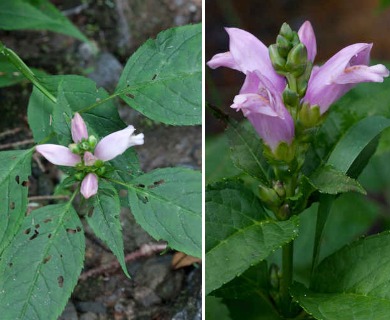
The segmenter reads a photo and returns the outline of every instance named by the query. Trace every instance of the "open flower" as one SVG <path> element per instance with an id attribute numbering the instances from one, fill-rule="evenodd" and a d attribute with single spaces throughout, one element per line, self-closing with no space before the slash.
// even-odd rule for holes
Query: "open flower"
<path id="1" fill-rule="evenodd" d="M 389 76 L 389 71 L 384 65 L 380 64 L 369 66 L 370 52 L 372 48 L 372 44 L 366 43 L 358 43 L 346 47 L 338 52 L 323 65 L 320 67 L 317 66 L 313 68 L 306 93 L 303 101 L 313 106 L 318 104 L 321 114 L 325 113 L 329 109 L 330 105 L 336 101 L 357 84 L 363 82 L 383 82 L 384 77 Z M 301 41 L 305 44 L 308 50 L 308 56 L 311 61 L 314 60 L 316 52 L 316 42 L 314 33 L 309 22 L 307 20 L 303 31 L 298 33 Z"/>
<path id="2" fill-rule="evenodd" d="M 238 95 L 234 98 L 234 102 L 231 107 L 237 110 L 241 110 L 255 128 L 257 132 L 264 142 L 274 151 L 281 142 L 291 143 L 294 137 L 294 121 L 282 102 L 282 93 L 285 88 L 286 84 L 285 78 L 277 74 L 272 65 L 269 55 L 268 48 L 259 40 L 254 36 L 246 31 L 234 28 L 226 28 L 230 40 L 229 45 L 230 51 L 216 55 L 206 64 L 213 69 L 222 66 L 234 69 L 243 72 L 246 76 L 245 82 Z"/>
<path id="3" fill-rule="evenodd" d="M 57 165 L 68 166 L 74 166 L 79 165 L 92 168 L 94 166 L 101 167 L 103 161 L 108 161 L 125 152 L 130 147 L 137 145 L 142 145 L 144 142 L 144 134 L 134 135 L 135 128 L 131 125 L 124 129 L 113 133 L 105 137 L 96 145 L 96 140 L 93 136 L 89 136 L 85 122 L 77 112 L 71 122 L 71 128 L 72 138 L 75 143 L 68 148 L 60 145 L 49 144 L 37 145 L 36 150 L 50 162 Z M 91 172 L 87 172 L 81 183 L 81 192 L 84 197 L 88 198 L 96 194 L 98 189 L 98 178 L 97 171 Z"/>

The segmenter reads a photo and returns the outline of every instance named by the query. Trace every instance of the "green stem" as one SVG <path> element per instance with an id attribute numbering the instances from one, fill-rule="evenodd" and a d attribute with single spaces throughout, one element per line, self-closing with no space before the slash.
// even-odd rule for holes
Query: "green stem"
<path id="1" fill-rule="evenodd" d="M 0 41 L 0 53 L 2 53 L 7 59 L 10 62 L 29 80 L 47 97 L 54 103 L 56 103 L 57 99 L 40 83 L 33 72 L 22 60 L 13 50 L 9 49 Z"/>
<path id="2" fill-rule="evenodd" d="M 289 87 L 292 91 L 297 92 L 297 82 L 295 76 L 291 75 L 293 74 L 288 73 L 286 76 L 288 84 Z"/>
<path id="3" fill-rule="evenodd" d="M 292 299 L 289 290 L 291 286 L 293 277 L 293 251 L 294 241 L 292 241 L 284 246 L 283 245 L 282 252 L 282 277 L 280 283 L 280 292 L 281 300 L 282 312 L 285 317 L 289 317 L 291 314 L 291 305 Z"/>

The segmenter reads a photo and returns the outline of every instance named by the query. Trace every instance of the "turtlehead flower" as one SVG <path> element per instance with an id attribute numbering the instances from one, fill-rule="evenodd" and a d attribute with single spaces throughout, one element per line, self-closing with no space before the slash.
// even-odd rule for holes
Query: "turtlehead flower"
<path id="1" fill-rule="evenodd" d="M 243 30 L 234 28 L 226 28 L 229 38 L 229 47 L 230 51 L 216 55 L 206 64 L 212 69 L 223 66 L 243 72 L 246 76 L 245 82 L 238 95 L 234 98 L 234 102 L 231 107 L 237 110 L 241 110 L 254 127 L 259 135 L 266 144 L 274 151 L 281 142 L 291 143 L 294 137 L 294 123 L 291 116 L 285 107 L 282 100 L 282 93 L 285 88 L 286 84 L 285 78 L 276 73 L 272 65 L 267 47 L 253 35 Z"/>
<path id="2" fill-rule="evenodd" d="M 332 104 L 357 84 L 363 82 L 383 82 L 384 77 L 389 76 L 389 71 L 384 65 L 380 64 L 372 66 L 368 66 L 372 44 L 366 43 L 358 43 L 346 47 L 338 52 L 323 65 L 320 67 L 317 66 L 313 68 L 306 93 L 303 101 L 313 106 L 318 104 L 321 114 L 326 112 Z M 298 33 L 301 41 L 305 44 L 308 50 L 309 59 L 313 61 L 316 53 L 316 39 L 310 23 L 308 21 L 304 23 L 304 30 Z"/>
<path id="3" fill-rule="evenodd" d="M 69 148 L 59 145 L 49 144 L 37 145 L 36 150 L 50 162 L 57 165 L 78 167 L 83 169 L 83 173 L 86 173 L 82 179 L 80 191 L 85 198 L 87 199 L 96 194 L 98 189 L 98 176 L 104 166 L 104 161 L 108 161 L 125 152 L 130 147 L 137 145 L 142 145 L 144 142 L 144 134 L 134 135 L 135 128 L 131 125 L 124 129 L 113 133 L 105 137 L 96 144 L 96 140 L 93 136 L 89 136 L 85 122 L 77 112 L 71 122 L 71 128 L 72 138 L 75 143 L 70 145 Z"/>

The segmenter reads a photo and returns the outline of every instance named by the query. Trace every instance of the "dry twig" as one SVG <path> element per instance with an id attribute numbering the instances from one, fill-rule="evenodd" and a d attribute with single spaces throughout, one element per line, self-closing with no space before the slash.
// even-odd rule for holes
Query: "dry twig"
<path id="1" fill-rule="evenodd" d="M 167 248 L 167 244 L 154 243 L 149 244 L 144 244 L 137 250 L 125 256 L 125 262 L 134 261 L 141 258 L 149 257 L 157 253 L 163 252 Z M 103 274 L 112 274 L 116 272 L 120 267 L 120 263 L 116 260 L 111 263 L 94 268 L 82 273 L 79 278 L 80 281 L 84 281 L 91 277 L 97 276 Z"/>

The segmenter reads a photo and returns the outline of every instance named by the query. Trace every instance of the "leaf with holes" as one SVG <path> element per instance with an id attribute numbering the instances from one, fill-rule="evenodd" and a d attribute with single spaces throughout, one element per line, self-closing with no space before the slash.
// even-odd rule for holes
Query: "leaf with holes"
<path id="1" fill-rule="evenodd" d="M 383 320 L 388 319 L 390 311 L 390 232 L 376 235 L 361 239 L 343 248 L 322 261 L 315 270 L 310 291 L 300 284 L 293 285 L 292 294 L 304 309 L 318 319 L 337 320 Z"/>
<path id="2" fill-rule="evenodd" d="M 239 181 L 224 181 L 207 187 L 206 196 L 206 294 L 210 293 L 240 275 L 252 266 L 267 258 L 272 252 L 294 239 L 298 234 L 298 217 L 294 216 L 288 221 L 275 221 L 268 218 L 259 199 Z"/>
<path id="3" fill-rule="evenodd" d="M 29 176 L 31 173 L 31 158 L 33 149 L 28 150 L 10 151 L 0 152 L 0 238 L 0 256 L 1 253 L 11 240 L 22 222 L 27 209 L 28 199 L 27 201 Z"/>
<path id="4" fill-rule="evenodd" d="M 48 30 L 68 35 L 83 41 L 88 41 L 86 37 L 54 6 L 47 0 L 0 0 L 0 29 L 7 30 L 18 30 L 22 29 L 43 30 Z"/>
<path id="5" fill-rule="evenodd" d="M 12 245 L 6 248 L 0 260 L 0 312 L 2 319 L 48 319 L 49 314 L 51 319 L 57 319 L 64 308 L 71 293 L 76 284 L 83 265 L 85 245 L 85 240 L 80 219 L 70 203 L 51 205 L 32 211 L 25 219 L 14 239 Z"/>
<path id="6" fill-rule="evenodd" d="M 129 204 L 136 221 L 152 236 L 157 240 L 161 239 L 167 241 L 169 246 L 177 250 L 196 257 L 201 257 L 202 253 L 202 178 L 200 172 L 183 168 L 166 168 L 162 169 L 158 169 L 138 177 L 132 181 L 133 185 L 129 186 Z"/>
<path id="7" fill-rule="evenodd" d="M 169 29 L 160 33 L 155 40 L 149 40 L 136 51 L 128 61 L 119 81 L 116 92 L 130 106 L 151 119 L 174 125 L 189 125 L 200 124 L 202 120 L 202 33 L 201 24 L 190 25 Z"/>
<path id="8" fill-rule="evenodd" d="M 100 178 L 98 192 L 92 199 L 93 211 L 89 213 L 86 217 L 89 225 L 93 230 L 97 237 L 104 241 L 115 255 L 118 259 L 125 274 L 129 277 L 124 258 L 124 249 L 121 228 L 121 224 L 119 219 L 120 211 L 120 200 L 116 189 L 108 183 L 101 179 Z"/>

